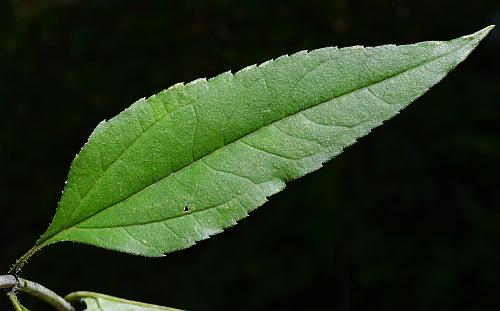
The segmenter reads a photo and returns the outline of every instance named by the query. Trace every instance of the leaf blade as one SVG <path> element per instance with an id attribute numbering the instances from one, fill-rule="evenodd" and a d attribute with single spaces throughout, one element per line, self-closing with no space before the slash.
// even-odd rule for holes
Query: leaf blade
<path id="1" fill-rule="evenodd" d="M 491 28 L 486 28 L 476 33 L 446 42 L 426 42 L 410 45 L 367 48 L 355 47 L 340 49 L 330 48 L 298 53 L 240 71 L 235 74 L 225 73 L 209 80 L 197 80 L 186 85 L 177 85 L 157 95 L 139 101 L 110 121 L 99 125 L 72 164 L 64 193 L 52 225 L 39 241 L 43 245 L 69 240 L 147 256 L 159 256 L 171 251 L 188 247 L 230 226 L 266 201 L 269 196 L 283 190 L 285 183 L 315 170 L 372 129 L 393 116 L 439 81 L 469 54 Z"/>
<path id="2" fill-rule="evenodd" d="M 155 305 L 138 302 L 119 298 L 102 294 L 91 292 L 80 291 L 69 294 L 64 298 L 70 302 L 75 302 L 82 301 L 87 305 L 85 310 L 90 311 L 182 311 L 178 309 L 171 308 Z"/>

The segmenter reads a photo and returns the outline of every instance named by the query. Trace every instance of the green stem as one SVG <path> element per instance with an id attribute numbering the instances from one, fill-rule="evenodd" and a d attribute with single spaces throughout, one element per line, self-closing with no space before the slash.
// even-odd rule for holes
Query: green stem
<path id="1" fill-rule="evenodd" d="M 7 295 L 11 302 L 14 307 L 15 311 L 24 311 L 26 310 L 20 303 L 14 291 L 11 291 L 7 293 Z"/>
<path id="2" fill-rule="evenodd" d="M 43 245 L 36 245 L 27 252 L 16 261 L 16 262 L 7 273 L 12 274 L 19 275 L 23 266 L 25 265 L 29 258 L 30 258 L 36 253 L 40 250 L 42 249 Z"/>
<path id="3" fill-rule="evenodd" d="M 0 289 L 11 289 L 18 285 L 18 281 L 16 277 L 11 275 L 1 275 L 0 278 Z"/>
<path id="4" fill-rule="evenodd" d="M 53 306 L 56 310 L 61 311 L 76 311 L 71 304 L 63 298 L 54 292 L 47 288 L 37 283 L 20 278 L 19 279 L 19 283 L 18 287 L 19 291 L 29 294 L 42 300 Z"/>
<path id="5" fill-rule="evenodd" d="M 0 288 L 10 289 L 8 295 L 12 303 L 16 309 L 16 311 L 20 310 L 24 310 L 21 305 L 21 309 L 18 309 L 19 302 L 15 295 L 15 291 L 18 290 L 21 292 L 29 294 L 42 300 L 49 304 L 53 307 L 58 311 L 75 311 L 74 307 L 70 303 L 60 296 L 54 292 L 38 283 L 27 280 L 10 275 L 0 276 Z"/>

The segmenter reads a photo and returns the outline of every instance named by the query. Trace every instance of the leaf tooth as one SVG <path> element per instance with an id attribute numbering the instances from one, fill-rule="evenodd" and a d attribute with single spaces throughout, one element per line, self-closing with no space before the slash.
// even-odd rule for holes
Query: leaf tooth
<path id="1" fill-rule="evenodd" d="M 259 65 L 257 65 L 258 68 L 262 68 L 267 66 L 275 60 L 276 59 L 272 59 L 268 60 L 264 62 Z"/>
<path id="2" fill-rule="evenodd" d="M 289 56 L 291 57 L 302 56 L 307 54 L 310 52 L 307 50 L 301 50 L 299 51 L 294 53 Z"/>
<path id="3" fill-rule="evenodd" d="M 287 54 L 283 54 L 285 55 L 282 55 L 275 59 L 275 61 L 282 61 L 282 60 L 290 58 L 291 57 Z"/>
<path id="4" fill-rule="evenodd" d="M 330 47 L 326 47 L 313 50 L 308 51 L 309 56 L 310 55 L 321 54 L 325 52 L 332 52 L 337 51 L 340 49 L 336 46 L 332 46 Z"/>
<path id="5" fill-rule="evenodd" d="M 173 85 L 167 88 L 166 90 L 169 90 L 182 87 L 186 84 L 183 82 L 179 82 L 177 83 L 176 83 Z"/>
<path id="6" fill-rule="evenodd" d="M 252 65 L 247 66 L 241 69 L 234 74 L 237 75 L 238 75 L 243 72 L 257 68 L 257 65 L 256 64 L 252 64 Z"/>
<path id="7" fill-rule="evenodd" d="M 212 81 L 219 79 L 221 79 L 225 77 L 233 77 L 233 74 L 231 70 L 227 70 L 229 71 L 226 71 L 213 77 L 208 78 L 208 82 L 209 84 L 213 82 Z"/>
<path id="8" fill-rule="evenodd" d="M 195 85 L 201 83 L 206 83 L 207 81 L 207 80 L 204 76 L 203 78 L 199 78 L 189 82 L 185 85 L 187 86 Z"/>
<path id="9" fill-rule="evenodd" d="M 366 48 L 362 45 L 353 45 L 355 46 L 351 46 L 350 49 L 355 50 L 359 50 L 361 49 L 362 50 Z"/>

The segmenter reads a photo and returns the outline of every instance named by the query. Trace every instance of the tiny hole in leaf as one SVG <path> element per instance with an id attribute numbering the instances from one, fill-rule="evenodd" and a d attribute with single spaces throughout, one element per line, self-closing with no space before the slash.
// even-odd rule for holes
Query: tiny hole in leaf
<path id="1" fill-rule="evenodd" d="M 85 302 L 83 300 L 80 300 L 76 301 L 71 303 L 71 304 L 75 309 L 77 311 L 83 311 L 87 310 L 87 306 Z"/>
<path id="2" fill-rule="evenodd" d="M 189 213 L 190 208 L 187 204 L 183 209 L 183 212 L 187 213 L 188 211 Z"/>

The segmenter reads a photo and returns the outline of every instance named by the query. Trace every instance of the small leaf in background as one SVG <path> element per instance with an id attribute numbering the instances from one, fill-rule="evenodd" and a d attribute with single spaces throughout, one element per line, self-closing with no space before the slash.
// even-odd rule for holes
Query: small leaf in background
<path id="1" fill-rule="evenodd" d="M 234 74 L 227 72 L 208 80 L 200 79 L 187 84 L 177 84 L 153 96 L 138 101 L 117 116 L 98 125 L 72 163 L 62 198 L 51 226 L 38 242 L 39 248 L 59 241 L 74 241 L 119 251 L 148 256 L 157 256 L 188 247 L 235 224 L 253 210 L 266 202 L 268 197 L 282 190 L 286 183 L 319 169 L 324 163 L 393 116 L 437 83 L 466 58 L 490 30 L 491 26 L 473 34 L 445 42 L 436 41 L 397 46 L 329 48 L 300 52 L 246 68 Z"/>
<path id="2" fill-rule="evenodd" d="M 91 292 L 75 292 L 65 297 L 65 299 L 72 303 L 83 302 L 86 306 L 86 311 L 182 311 L 179 309 L 170 308 L 137 302 L 100 294 Z"/>

